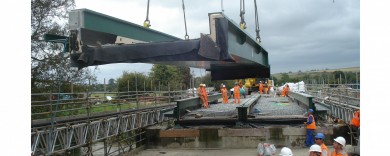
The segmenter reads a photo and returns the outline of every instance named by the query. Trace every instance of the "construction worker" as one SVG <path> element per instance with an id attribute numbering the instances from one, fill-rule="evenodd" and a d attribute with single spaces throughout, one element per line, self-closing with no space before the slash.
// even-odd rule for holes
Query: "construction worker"
<path id="1" fill-rule="evenodd" d="M 284 86 L 282 90 L 281 95 L 283 97 L 285 97 L 286 93 L 286 87 Z"/>
<path id="2" fill-rule="evenodd" d="M 315 145 L 310 146 L 309 153 L 310 151 L 309 156 L 321 156 L 322 152 L 321 151 L 321 147 L 319 145 L 313 144 Z"/>
<path id="3" fill-rule="evenodd" d="M 237 82 L 235 82 L 234 91 L 234 102 L 236 105 L 236 100 L 239 104 L 240 102 L 240 88 Z"/>
<path id="4" fill-rule="evenodd" d="M 283 147 L 281 150 L 280 154 L 278 155 L 283 156 L 293 156 L 293 154 L 290 148 L 286 147 Z"/>
<path id="5" fill-rule="evenodd" d="M 225 84 L 221 83 L 220 88 L 221 93 L 222 93 L 223 85 Z"/>
<path id="6" fill-rule="evenodd" d="M 228 103 L 228 99 L 227 90 L 225 85 L 223 85 L 221 90 L 222 94 L 223 103 L 226 104 Z"/>
<path id="7" fill-rule="evenodd" d="M 287 94 L 289 90 L 289 87 L 287 83 L 283 88 L 281 96 L 283 97 L 288 96 Z"/>
<path id="8" fill-rule="evenodd" d="M 314 130 L 316 129 L 316 125 L 315 120 L 313 114 L 313 109 L 309 109 L 308 114 L 307 122 L 304 122 L 304 123 L 306 126 L 307 132 L 305 144 L 305 147 L 309 147 L 314 144 Z"/>
<path id="9" fill-rule="evenodd" d="M 266 81 L 264 87 L 263 85 L 264 89 L 264 93 L 267 94 L 268 94 L 268 85 Z"/>
<path id="10" fill-rule="evenodd" d="M 331 156 L 348 156 L 346 152 L 344 150 L 343 152 L 343 147 L 345 147 L 346 143 L 345 139 L 342 137 L 340 136 L 335 139 L 334 140 L 333 144 L 334 150 L 331 154 Z"/>
<path id="11" fill-rule="evenodd" d="M 360 136 L 360 109 L 357 109 L 354 113 L 353 117 L 350 123 L 352 131 L 357 133 L 358 136 Z"/>
<path id="12" fill-rule="evenodd" d="M 197 90 L 197 94 L 200 99 L 202 106 L 203 107 L 205 107 L 205 100 L 203 95 L 203 91 L 202 87 L 203 89 L 203 84 L 200 84 Z"/>
<path id="13" fill-rule="evenodd" d="M 262 94 L 263 92 L 263 84 L 261 80 L 259 83 L 259 93 Z"/>
<path id="14" fill-rule="evenodd" d="M 208 94 L 206 90 L 206 84 L 203 84 L 203 89 L 202 87 L 203 92 L 202 90 L 205 105 L 206 108 L 209 108 L 208 99 Z"/>
<path id="15" fill-rule="evenodd" d="M 330 154 L 327 147 L 324 143 L 324 141 L 325 135 L 322 133 L 317 133 L 315 137 L 315 143 L 321 147 L 321 156 L 330 156 Z"/>
<path id="16" fill-rule="evenodd" d="M 288 92 L 290 89 L 289 90 L 289 86 L 290 85 L 286 84 L 285 95 L 286 96 L 288 97 Z"/>

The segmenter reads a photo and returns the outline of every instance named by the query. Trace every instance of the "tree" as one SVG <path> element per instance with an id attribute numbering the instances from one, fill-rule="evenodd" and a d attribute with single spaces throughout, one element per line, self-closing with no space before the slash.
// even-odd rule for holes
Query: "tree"
<path id="1" fill-rule="evenodd" d="M 286 73 L 282 73 L 280 81 L 281 83 L 285 83 L 290 81 L 289 75 Z"/>
<path id="2" fill-rule="evenodd" d="M 74 0 L 63 1 L 61 0 L 32 0 L 31 3 L 31 92 L 34 93 L 51 92 L 49 91 L 57 92 L 60 85 L 61 89 L 61 92 L 70 92 L 70 84 L 78 85 L 78 87 L 74 87 L 75 91 L 85 91 L 88 83 L 92 83 L 96 82 L 96 76 L 94 76 L 93 72 L 87 68 L 86 69 L 78 70 L 75 68 L 71 68 L 67 59 L 62 52 L 63 46 L 62 44 L 50 43 L 44 42 L 42 39 L 45 34 L 67 35 L 67 21 L 68 10 L 74 9 Z"/>
<path id="3" fill-rule="evenodd" d="M 124 71 L 122 75 L 122 76 L 117 79 L 118 89 L 119 92 L 136 91 L 136 90 L 141 91 L 143 91 L 144 89 L 144 81 L 149 80 L 147 79 L 149 78 L 141 73 L 135 72 L 129 73 L 131 72 Z M 145 88 L 145 90 L 152 90 L 150 88 L 148 85 L 149 88 Z"/>
<path id="4" fill-rule="evenodd" d="M 344 82 L 339 82 L 340 77 L 341 77 L 341 81 L 343 81 L 344 80 L 345 82 L 344 77 L 344 72 L 340 71 L 335 71 L 333 72 L 333 76 L 335 79 L 335 83 L 342 83 Z"/>
<path id="5" fill-rule="evenodd" d="M 190 86 L 190 80 L 192 77 L 189 67 L 185 67 L 166 65 L 162 65 L 154 64 L 149 75 L 149 78 L 152 79 L 153 83 L 157 85 L 160 83 L 162 88 L 162 90 L 167 90 L 168 84 L 169 84 L 171 90 L 174 89 L 178 89 L 182 87 L 180 86 L 184 86 L 186 88 Z"/>
<path id="6" fill-rule="evenodd" d="M 115 83 L 115 79 L 111 78 L 110 78 L 108 82 L 108 85 L 114 85 Z"/>
<path id="7" fill-rule="evenodd" d="M 189 67 L 179 66 L 175 67 L 177 68 L 177 73 L 179 76 L 179 82 L 181 82 L 181 84 L 182 84 L 184 88 L 189 88 L 190 86 L 190 81 L 192 77 L 191 72 Z"/>
<path id="8" fill-rule="evenodd" d="M 154 64 L 152 68 L 149 76 L 153 79 L 154 84 L 159 84 L 159 83 L 164 86 L 167 86 L 170 81 L 170 80 L 174 79 L 176 75 L 175 74 L 175 69 L 167 65 L 164 65 Z"/>

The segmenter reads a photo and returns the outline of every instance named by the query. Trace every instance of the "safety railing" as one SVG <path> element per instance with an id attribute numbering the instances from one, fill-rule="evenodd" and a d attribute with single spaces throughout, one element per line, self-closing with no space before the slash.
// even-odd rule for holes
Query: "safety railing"
<path id="1" fill-rule="evenodd" d="M 32 93 L 31 96 L 31 120 L 47 120 L 51 118 L 71 117 L 78 116 L 90 116 L 103 113 L 114 112 L 121 112 L 130 109 L 136 109 L 157 106 L 167 104 L 173 104 L 174 101 L 188 97 L 185 91 L 179 90 L 181 91 L 145 91 L 113 92 L 108 92 L 63 93 Z"/>
<path id="2" fill-rule="evenodd" d="M 314 96 L 315 100 L 319 104 L 325 107 L 329 108 L 328 115 L 333 118 L 341 119 L 346 123 L 350 123 L 351 120 L 356 109 L 360 109 L 360 85 L 356 84 L 311 84 L 307 85 L 307 89 L 308 93 Z"/>

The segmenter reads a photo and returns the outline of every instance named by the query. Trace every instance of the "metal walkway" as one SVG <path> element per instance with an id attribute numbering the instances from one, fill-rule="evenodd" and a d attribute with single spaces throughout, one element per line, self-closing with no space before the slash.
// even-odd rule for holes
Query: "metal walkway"
<path id="1" fill-rule="evenodd" d="M 268 60 L 268 52 L 262 46 L 230 19 L 222 13 L 209 13 L 210 27 L 210 34 L 206 35 L 201 35 L 200 39 L 182 40 L 177 38 L 163 33 L 112 17 L 89 10 L 85 9 L 71 11 L 69 15 L 69 22 L 71 34 L 69 38 L 70 40 L 70 45 L 72 66 L 83 68 L 89 66 L 117 63 L 150 63 L 176 65 L 201 68 L 211 71 L 212 80 L 222 80 L 255 77 L 267 78 L 270 77 L 270 66 Z"/>

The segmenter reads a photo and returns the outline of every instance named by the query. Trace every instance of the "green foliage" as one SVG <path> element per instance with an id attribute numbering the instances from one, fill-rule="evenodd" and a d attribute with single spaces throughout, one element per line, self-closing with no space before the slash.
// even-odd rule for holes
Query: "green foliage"
<path id="1" fill-rule="evenodd" d="M 97 80 L 90 69 L 85 69 L 79 70 L 75 68 L 71 68 L 67 60 L 66 56 L 62 55 L 63 44 L 42 42 L 42 39 L 45 34 L 67 35 L 67 23 L 63 24 L 62 23 L 67 20 L 68 11 L 74 8 L 74 0 L 63 1 L 61 0 L 48 0 L 44 1 L 40 0 L 32 0 L 31 3 L 31 93 L 35 93 L 54 92 L 59 90 L 58 86 L 61 86 L 61 92 L 70 92 L 70 84 L 73 83 L 74 85 L 73 91 L 85 91 L 88 80 L 93 82 Z"/>
<path id="2" fill-rule="evenodd" d="M 115 83 L 115 79 L 111 78 L 110 78 L 108 82 L 109 85 L 114 85 Z"/>
<path id="3" fill-rule="evenodd" d="M 284 84 L 284 83 L 289 82 L 291 82 L 290 79 L 289 75 L 287 73 L 283 73 L 281 77 L 280 82 Z"/>
<path id="4" fill-rule="evenodd" d="M 177 68 L 177 72 L 179 80 L 183 86 L 185 88 L 189 88 L 190 86 L 190 81 L 192 77 L 191 72 L 190 74 L 190 69 L 189 67 L 179 66 L 177 67 L 175 68 Z"/>
<path id="5" fill-rule="evenodd" d="M 93 73 L 93 71 L 87 68 L 80 70 L 71 67 L 67 57 L 69 57 L 68 52 L 63 53 L 63 44 L 55 43 L 49 43 L 42 41 L 45 34 L 51 34 L 67 36 L 68 34 L 68 11 L 73 9 L 75 6 L 74 0 L 32 0 L 31 3 L 31 93 L 52 93 L 54 94 L 58 92 L 66 93 L 75 92 L 82 92 L 89 89 L 89 82 L 93 83 L 96 82 L 96 77 Z M 50 96 L 31 96 L 31 101 L 48 100 Z M 32 113 L 37 112 L 46 112 L 48 111 L 47 107 L 32 107 Z M 59 110 L 64 109 L 67 105 L 59 105 Z M 40 115 L 44 117 L 49 115 Z"/>
<path id="6" fill-rule="evenodd" d="M 188 88 L 190 85 L 190 80 L 192 77 L 189 67 L 181 67 L 177 66 L 165 65 L 154 64 L 149 75 L 149 77 L 158 90 L 158 88 L 159 83 L 161 86 L 161 90 L 168 90 L 168 83 L 169 85 L 171 90 L 174 89 L 184 88 Z"/>
<path id="7" fill-rule="evenodd" d="M 150 76 L 155 84 L 159 84 L 159 83 L 164 86 L 167 86 L 170 81 L 175 80 L 178 76 L 176 75 L 177 71 L 173 66 L 165 65 L 154 64 L 151 70 L 150 75 Z"/>
<path id="8" fill-rule="evenodd" d="M 122 76 L 121 77 L 117 79 L 118 91 L 121 92 L 134 91 L 138 90 L 139 91 L 143 91 L 144 89 L 144 81 L 145 83 L 148 81 L 148 77 L 142 74 L 143 73 L 134 72 L 130 73 L 126 71 L 124 71 Z M 151 90 L 150 86 L 149 86 L 145 84 L 145 90 L 149 91 L 150 90 Z"/>
<path id="9" fill-rule="evenodd" d="M 305 81 L 305 83 L 318 83 L 335 84 L 339 83 L 340 76 L 341 76 L 341 83 L 345 84 L 343 83 L 353 84 L 357 82 L 357 80 L 360 82 L 359 80 L 360 72 L 356 71 L 344 71 L 338 70 L 329 72 L 325 71 L 320 72 L 316 72 L 318 70 L 311 70 L 315 72 L 302 72 L 288 74 L 286 73 L 282 73 L 279 81 L 276 76 L 273 76 L 275 83 L 279 85 L 288 82 L 292 82 Z"/>

